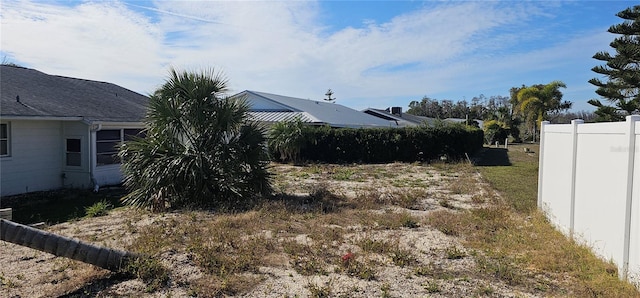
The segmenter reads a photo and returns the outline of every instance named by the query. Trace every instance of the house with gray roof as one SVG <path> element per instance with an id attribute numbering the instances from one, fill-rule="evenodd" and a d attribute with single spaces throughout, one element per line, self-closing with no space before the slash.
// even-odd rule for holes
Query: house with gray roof
<path id="1" fill-rule="evenodd" d="M 342 105 L 325 101 L 318 101 L 285 96 L 261 92 L 247 90 L 233 96 L 235 97 L 244 97 L 250 105 L 250 117 L 252 120 L 270 124 L 277 122 L 300 118 L 302 122 L 312 125 L 326 125 L 338 128 L 370 128 L 399 127 L 396 122 L 379 118 L 347 107 Z"/>
<path id="2" fill-rule="evenodd" d="M 366 108 L 363 112 L 376 117 L 384 119 L 389 119 L 397 122 L 399 126 L 404 127 L 412 126 L 429 125 L 433 125 L 438 120 L 435 118 L 433 118 L 403 113 L 401 107 L 389 107 L 391 108 L 384 109 Z"/>
<path id="3" fill-rule="evenodd" d="M 439 119 L 434 118 L 403 113 L 401 107 L 392 107 L 382 110 L 383 109 L 368 108 L 362 111 L 365 113 L 382 119 L 392 121 L 396 121 L 400 127 L 417 126 L 424 125 L 433 126 Z M 455 123 L 466 123 L 468 119 L 456 118 L 448 118 L 440 120 L 444 122 Z M 478 122 L 479 127 L 483 127 L 483 120 L 473 119 L 477 124 Z"/>
<path id="4" fill-rule="evenodd" d="M 149 98 L 145 96 L 111 83 L 46 74 L 36 70 L 17 66 L 1 65 L 0 73 L 0 197 L 36 191 L 64 188 L 98 188 L 102 186 L 120 184 L 123 178 L 117 156 L 117 146 L 131 136 L 140 134 L 144 126 L 142 122 L 146 114 Z M 332 127 L 398 127 L 396 122 L 375 117 L 339 104 L 303 99 L 253 91 L 244 91 L 235 95 L 244 97 L 250 105 L 250 119 L 268 124 L 298 118 L 311 125 L 328 125 Z"/>
<path id="5" fill-rule="evenodd" d="M 62 188 L 89 188 L 121 183 L 122 179 L 119 162 L 116 157 L 117 145 L 132 135 L 138 135 L 143 127 L 142 120 L 145 116 L 148 103 L 148 97 L 110 83 L 45 74 L 37 70 L 14 66 L 1 65 L 0 73 L 0 195 L 5 196 L 30 192 Z"/>

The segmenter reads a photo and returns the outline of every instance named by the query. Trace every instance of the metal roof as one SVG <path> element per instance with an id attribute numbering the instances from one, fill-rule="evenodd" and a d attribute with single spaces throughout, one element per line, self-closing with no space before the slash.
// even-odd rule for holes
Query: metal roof
<path id="1" fill-rule="evenodd" d="M 247 90 L 233 96 L 244 96 L 252 107 L 261 107 L 257 109 L 252 108 L 251 112 L 296 112 L 301 113 L 312 121 L 304 121 L 316 124 L 327 124 L 334 127 L 350 127 L 354 128 L 365 127 L 397 127 L 396 121 L 388 121 L 347 107 L 339 104 L 291 97 L 261 92 Z"/>
<path id="2" fill-rule="evenodd" d="M 305 112 L 275 111 L 277 112 L 263 111 L 249 111 L 249 119 L 253 121 L 268 122 L 277 122 L 293 120 L 299 118 L 303 123 L 309 123 L 318 122 L 318 119 L 313 118 L 312 116 Z"/>
<path id="3" fill-rule="evenodd" d="M 144 118 L 149 99 L 145 96 L 111 83 L 95 81 L 45 74 L 37 70 L 14 66 L 0 65 L 0 115 L 7 118 L 26 117 L 33 119 L 69 118 L 78 117 L 88 121 L 119 122 L 140 122 Z"/>

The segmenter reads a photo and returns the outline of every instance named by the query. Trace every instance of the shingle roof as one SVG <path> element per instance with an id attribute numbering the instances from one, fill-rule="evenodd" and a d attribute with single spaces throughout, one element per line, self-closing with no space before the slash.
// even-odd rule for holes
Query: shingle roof
<path id="1" fill-rule="evenodd" d="M 45 117 L 81 117 L 89 121 L 120 122 L 139 122 L 145 117 L 148 97 L 111 83 L 94 81 L 46 74 L 36 70 L 15 66 L 1 65 L 0 70 L 0 116 Z"/>
<path id="2" fill-rule="evenodd" d="M 396 127 L 395 122 L 381 119 L 347 107 L 339 104 L 291 97 L 261 92 L 246 90 L 234 96 L 245 96 L 250 105 L 252 105 L 251 111 L 255 114 L 269 112 L 294 112 L 303 113 L 312 121 L 306 121 L 317 124 L 327 124 L 336 127 Z M 271 103 L 271 108 L 260 108 L 260 103 Z"/>

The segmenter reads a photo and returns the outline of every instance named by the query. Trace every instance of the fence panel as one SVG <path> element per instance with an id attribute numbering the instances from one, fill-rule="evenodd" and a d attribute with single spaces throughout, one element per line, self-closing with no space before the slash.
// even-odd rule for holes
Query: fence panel
<path id="1" fill-rule="evenodd" d="M 540 177 L 545 180 L 538 185 L 545 185 L 539 190 L 542 198 L 558 197 L 571 198 L 571 190 L 570 186 L 572 178 L 572 151 L 567 149 L 572 148 L 572 127 L 569 125 L 554 125 L 549 127 L 545 132 L 544 139 L 544 146 L 540 146 L 540 157 L 544 156 L 544 165 L 539 165 Z M 546 200 L 544 203 L 544 209 L 548 216 L 550 221 L 564 233 L 569 233 L 571 210 L 571 200 Z M 556 148 L 565 148 L 565 150 L 556 150 Z"/>
<path id="2" fill-rule="evenodd" d="M 628 272 L 630 280 L 634 281 L 640 285 L 640 122 L 636 122 L 635 133 L 636 131 L 635 141 L 636 147 L 634 151 L 635 155 L 634 164 L 634 169 L 631 211 L 630 218 L 629 257 L 629 272 Z"/>
<path id="3" fill-rule="evenodd" d="M 607 259 L 622 261 L 624 249 L 625 215 L 628 153 L 614 148 L 621 148 L 628 145 L 624 131 L 624 126 L 613 127 L 617 133 L 582 133 L 580 128 L 578 132 L 578 143 L 576 155 L 576 173 L 574 219 L 574 235 L 594 249 L 597 254 Z M 585 128 L 589 126 L 595 126 L 599 124 L 584 124 Z M 622 262 L 617 263 L 622 271 Z M 623 125 L 627 123 L 616 123 Z"/>
<path id="4" fill-rule="evenodd" d="M 580 120 L 574 120 L 571 124 L 553 125 L 544 122 L 541 130 L 538 205 L 558 228 L 562 232 L 592 247 L 595 253 L 607 260 L 613 260 L 618 267 L 621 278 L 626 278 L 635 283 L 640 283 L 640 153 L 640 123 L 640 116 L 628 116 L 626 122 L 589 124 L 585 124 Z"/>

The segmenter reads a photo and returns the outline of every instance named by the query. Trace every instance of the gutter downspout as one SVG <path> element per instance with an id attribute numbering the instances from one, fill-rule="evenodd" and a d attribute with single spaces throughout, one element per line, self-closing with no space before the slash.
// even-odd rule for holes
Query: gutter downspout
<path id="1" fill-rule="evenodd" d="M 89 142 L 90 154 L 89 158 L 90 162 L 89 161 L 90 167 L 89 165 L 90 177 L 91 181 L 93 184 L 93 192 L 98 192 L 100 187 L 96 178 L 95 177 L 94 173 L 96 169 L 96 162 L 97 164 L 96 156 L 97 152 L 95 144 L 96 144 L 96 132 L 102 129 L 102 123 L 89 123 Z"/>

